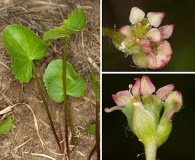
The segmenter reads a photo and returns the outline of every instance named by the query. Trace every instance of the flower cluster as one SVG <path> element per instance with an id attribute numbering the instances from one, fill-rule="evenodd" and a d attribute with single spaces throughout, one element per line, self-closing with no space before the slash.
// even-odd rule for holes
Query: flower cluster
<path id="1" fill-rule="evenodd" d="M 179 111 L 183 104 L 182 96 L 179 91 L 173 91 L 175 85 L 171 84 L 167 85 L 161 88 L 156 91 L 155 87 L 147 76 L 143 76 L 141 79 L 137 78 L 135 80 L 135 85 L 129 84 L 129 90 L 121 91 L 117 93 L 112 95 L 113 99 L 117 105 L 117 106 L 110 108 L 106 108 L 104 112 L 111 112 L 115 110 L 121 110 L 125 115 L 127 117 L 128 123 L 132 131 L 139 139 L 141 141 L 146 145 L 152 141 L 156 144 L 156 147 L 158 147 L 166 141 L 170 134 L 172 127 L 172 123 L 171 119 L 174 113 Z"/>
<path id="2" fill-rule="evenodd" d="M 129 21 L 130 19 L 131 24 L 130 26 L 126 25 L 119 29 L 118 35 L 112 38 L 114 39 L 113 42 L 115 44 L 116 48 L 123 52 L 128 56 L 128 55 L 132 54 L 132 58 L 134 63 L 138 66 L 143 68 L 158 69 L 163 67 L 170 61 L 172 53 L 172 51 L 171 47 L 169 43 L 166 39 L 168 39 L 172 34 L 174 27 L 175 26 L 171 24 L 160 27 L 159 26 L 163 19 L 165 15 L 164 13 L 160 12 L 150 12 L 147 14 L 147 18 L 145 18 L 145 13 L 140 9 L 136 7 L 133 7 L 130 12 Z"/>

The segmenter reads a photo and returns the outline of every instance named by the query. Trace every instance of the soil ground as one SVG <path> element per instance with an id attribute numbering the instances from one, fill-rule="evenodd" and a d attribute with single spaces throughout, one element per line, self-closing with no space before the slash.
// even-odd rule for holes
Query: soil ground
<path id="1" fill-rule="evenodd" d="M 79 75 L 83 76 L 87 84 L 87 89 L 83 98 L 69 98 L 71 110 L 75 127 L 76 135 L 81 139 L 70 156 L 70 159 L 77 160 L 82 160 L 87 159 L 87 157 L 95 143 L 95 135 L 84 132 L 84 129 L 95 122 L 95 97 L 89 83 L 89 79 L 88 70 L 92 71 L 99 80 L 99 48 L 100 42 L 99 38 L 100 10 L 99 0 L 47 0 L 0 0 L 0 32 L 9 24 L 22 24 L 32 30 L 41 37 L 46 30 L 59 26 L 75 6 L 83 9 L 87 16 L 87 23 L 86 28 L 83 32 L 77 33 L 71 37 L 68 49 L 67 59 L 72 64 Z M 0 160 L 15 160 L 19 159 L 30 160 L 47 160 L 46 156 L 49 156 L 57 160 L 62 160 L 63 156 L 59 154 L 58 146 L 57 146 L 48 121 L 46 112 L 37 89 L 34 78 L 32 78 L 28 84 L 22 84 L 17 80 L 15 79 L 11 69 L 11 61 L 10 56 L 4 48 L 0 37 L 0 111 L 10 106 L 14 106 L 11 110 L 3 115 L 0 115 L 0 121 L 4 119 L 7 115 L 11 115 L 14 123 L 16 127 L 8 133 L 4 135 L 0 135 Z M 39 76 L 41 80 L 48 63 L 55 59 L 62 58 L 64 39 L 59 39 L 57 40 L 50 41 L 50 46 L 44 59 L 35 62 Z M 61 125 L 63 130 L 63 103 L 57 104 L 48 97 L 47 98 L 52 114 L 55 115 L 55 111 L 59 111 L 61 118 Z M 35 128 L 35 124 L 32 112 L 34 112 L 38 125 L 40 137 L 39 137 Z M 46 145 L 46 147 L 41 145 L 40 136 Z M 96 160 L 96 154 L 94 154 L 92 159 Z M 55 119 L 54 115 L 53 120 Z"/>

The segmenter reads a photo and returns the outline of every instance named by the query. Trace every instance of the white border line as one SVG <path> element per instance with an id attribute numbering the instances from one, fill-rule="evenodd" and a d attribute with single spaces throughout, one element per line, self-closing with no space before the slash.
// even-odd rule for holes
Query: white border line
<path id="1" fill-rule="evenodd" d="M 143 74 L 141 75 L 146 74 L 195 74 L 195 72 L 101 72 L 101 74 Z"/>
<path id="2" fill-rule="evenodd" d="M 100 125 L 100 160 L 102 160 L 102 0 L 100 0 L 100 123 L 99 121 Z"/>

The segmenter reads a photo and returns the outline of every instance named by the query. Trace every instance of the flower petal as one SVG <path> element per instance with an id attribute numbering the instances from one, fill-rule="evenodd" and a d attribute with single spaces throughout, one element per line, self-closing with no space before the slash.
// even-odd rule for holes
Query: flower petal
<path id="1" fill-rule="evenodd" d="M 140 93 L 140 83 L 141 85 L 140 81 L 141 82 L 139 78 L 135 78 L 136 81 L 132 88 L 132 93 L 135 97 L 135 95 L 139 95 Z"/>
<path id="2" fill-rule="evenodd" d="M 160 55 L 160 54 L 156 56 L 157 64 L 157 68 L 155 69 L 159 69 L 163 67 L 170 61 L 171 57 L 171 56 Z"/>
<path id="3" fill-rule="evenodd" d="M 161 100 L 165 100 L 173 90 L 174 89 L 174 85 L 172 84 L 168 84 L 170 85 L 167 85 L 163 87 L 162 87 L 156 91 L 156 92 L 157 98 L 158 96 Z"/>
<path id="4" fill-rule="evenodd" d="M 146 60 L 147 58 L 148 64 L 150 69 L 159 69 L 163 67 L 169 62 L 171 57 L 169 56 L 164 55 L 160 54 L 155 55 L 153 52 L 150 52 L 150 53 L 146 55 Z"/>
<path id="5" fill-rule="evenodd" d="M 157 50 L 158 54 L 169 56 L 171 55 L 173 51 L 172 50 L 170 45 L 169 42 L 165 41 L 163 43 L 158 46 Z"/>
<path id="6" fill-rule="evenodd" d="M 151 81 L 150 80 L 148 76 L 143 76 L 141 79 L 141 90 L 140 88 L 142 95 L 147 94 L 153 94 L 151 93 L 155 92 L 155 87 Z"/>
<path id="7" fill-rule="evenodd" d="M 148 20 L 152 26 L 157 27 L 159 26 L 163 19 L 165 15 L 165 13 L 161 12 L 150 12 L 147 14 Z"/>
<path id="8" fill-rule="evenodd" d="M 129 99 L 130 98 L 132 97 L 131 93 L 127 90 L 126 91 L 122 91 L 118 92 L 117 93 L 112 95 L 112 97 L 115 102 L 118 106 L 124 106 Z"/>
<path id="9" fill-rule="evenodd" d="M 157 64 L 156 55 L 152 53 L 154 52 L 150 52 L 150 53 L 146 55 L 146 60 L 147 58 L 148 64 L 150 69 L 157 69 L 158 68 Z"/>
<path id="10" fill-rule="evenodd" d="M 138 22 L 142 21 L 143 17 L 144 19 L 145 14 L 142 10 L 137 7 L 133 7 L 130 12 L 130 14 L 129 19 L 132 24 L 138 23 Z"/>
<path id="11" fill-rule="evenodd" d="M 119 32 L 123 35 L 128 38 L 131 38 L 131 34 L 129 33 L 131 33 L 130 26 L 127 25 L 122 27 L 119 29 Z"/>
<path id="12" fill-rule="evenodd" d="M 151 40 L 155 42 L 159 42 L 161 39 L 162 38 L 160 32 L 157 28 L 153 28 L 151 29 L 147 32 L 145 36 L 151 39 Z"/>
<path id="13" fill-rule="evenodd" d="M 172 25 L 166 25 L 159 28 L 159 29 L 161 32 L 162 38 L 167 39 L 172 35 L 174 29 L 174 25 L 170 24 Z"/>

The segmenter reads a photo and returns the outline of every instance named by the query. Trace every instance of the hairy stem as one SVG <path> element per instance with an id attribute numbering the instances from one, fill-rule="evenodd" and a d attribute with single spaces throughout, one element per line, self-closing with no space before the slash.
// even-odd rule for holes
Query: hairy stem
<path id="1" fill-rule="evenodd" d="M 49 119 L 50 124 L 55 138 L 61 152 L 62 152 L 62 149 L 60 144 L 59 139 L 56 132 L 51 116 L 47 102 L 44 95 L 42 87 L 41 87 L 39 79 L 37 73 L 36 67 L 35 67 L 33 63 L 33 72 L 35 77 L 36 83 L 38 87 L 39 93 L 41 97 L 43 102 L 46 109 L 47 114 Z"/>
<path id="2" fill-rule="evenodd" d="M 69 149 L 68 134 L 68 109 L 69 111 L 67 103 L 66 87 L 66 60 L 67 50 L 67 46 L 69 41 L 69 37 L 66 37 L 66 40 L 64 46 L 63 62 L 63 83 L 64 99 L 64 114 L 65 124 L 64 122 L 65 126 L 65 137 L 66 149 L 67 155 L 69 158 Z"/>
<path id="3" fill-rule="evenodd" d="M 157 145 L 157 144 L 156 140 L 154 140 L 145 144 L 144 145 L 145 150 L 146 160 L 156 160 Z"/>
<path id="4" fill-rule="evenodd" d="M 96 148 L 97 156 L 97 160 L 100 160 L 100 123 L 99 116 L 100 106 L 100 102 L 96 100 Z"/>

